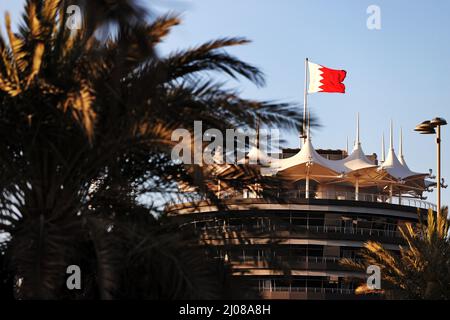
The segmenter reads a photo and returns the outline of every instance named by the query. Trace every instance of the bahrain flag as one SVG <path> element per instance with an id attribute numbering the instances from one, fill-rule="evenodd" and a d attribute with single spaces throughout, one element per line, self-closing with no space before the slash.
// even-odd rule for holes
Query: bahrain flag
<path id="1" fill-rule="evenodd" d="M 308 93 L 322 92 L 326 92 L 330 93 L 334 92 L 339 93 L 345 93 L 345 86 L 343 82 L 347 74 L 345 70 L 336 70 L 328 68 L 318 64 L 314 63 L 308 61 L 309 76 L 309 80 Z"/>

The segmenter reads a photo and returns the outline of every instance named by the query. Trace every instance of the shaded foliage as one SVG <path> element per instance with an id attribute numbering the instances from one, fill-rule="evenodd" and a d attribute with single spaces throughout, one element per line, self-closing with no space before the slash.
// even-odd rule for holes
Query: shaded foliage
<path id="1" fill-rule="evenodd" d="M 300 126 L 301 116 L 292 105 L 242 99 L 237 92 L 216 82 L 213 77 L 214 72 L 240 79 L 245 78 L 258 85 L 264 85 L 264 75 L 255 67 L 228 54 L 224 48 L 249 43 L 244 38 L 224 38 L 162 57 L 156 54 L 156 46 L 180 20 L 175 16 L 153 17 L 131 0 L 95 1 L 27 0 L 22 23 L 17 33 L 13 32 L 9 15 L 5 17 L 7 39 L 0 36 L 0 212 L 0 231 L 9 234 L 10 240 L 4 242 L 2 258 L 9 262 L 7 271 L 16 284 L 15 297 L 24 299 L 81 298 L 116 298 L 124 292 L 131 297 L 160 298 L 209 298 L 218 296 L 215 277 L 209 277 L 209 265 L 194 246 L 189 246 L 183 235 L 169 230 L 150 215 L 161 213 L 153 207 L 144 209 L 135 200 L 144 194 L 169 194 L 176 191 L 177 182 L 200 185 L 184 168 L 170 161 L 171 133 L 174 128 L 183 127 L 192 130 L 194 120 L 201 120 L 205 129 L 213 127 L 222 130 L 238 127 L 254 127 L 257 116 L 267 124 L 293 128 Z M 68 293 L 65 289 L 66 267 L 71 264 L 82 265 L 85 288 L 82 292 Z M 66 6 L 79 3 L 84 11 L 84 24 L 81 30 L 66 29 Z"/>

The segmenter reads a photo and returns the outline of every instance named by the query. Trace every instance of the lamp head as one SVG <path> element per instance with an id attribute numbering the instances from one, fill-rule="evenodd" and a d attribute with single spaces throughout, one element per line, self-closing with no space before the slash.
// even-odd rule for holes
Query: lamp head
<path id="1" fill-rule="evenodd" d="M 434 130 L 433 126 L 432 126 L 430 121 L 423 121 L 422 123 L 416 126 L 414 130 L 420 132 L 427 132 L 433 130 Z"/>
<path id="2" fill-rule="evenodd" d="M 422 130 L 421 129 L 420 134 L 436 134 L 436 132 L 434 128 L 432 126 L 430 129 L 425 131 L 426 130 Z"/>
<path id="3" fill-rule="evenodd" d="M 445 119 L 438 117 L 434 118 L 434 119 L 430 121 L 430 124 L 434 127 L 438 126 L 442 126 L 447 125 L 447 121 Z"/>

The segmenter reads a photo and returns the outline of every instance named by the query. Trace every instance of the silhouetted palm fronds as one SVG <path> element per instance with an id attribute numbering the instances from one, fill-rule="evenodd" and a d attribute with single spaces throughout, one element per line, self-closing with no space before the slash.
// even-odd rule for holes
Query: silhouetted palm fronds
<path id="1" fill-rule="evenodd" d="M 6 39 L 0 36 L 0 224 L 0 232 L 6 232 L 10 237 L 3 250 L 16 285 L 16 296 L 20 298 L 96 297 L 115 298 L 121 289 L 122 266 L 125 260 L 141 268 L 158 286 L 163 280 L 173 284 L 165 292 L 142 287 L 144 297 L 199 297 L 190 293 L 196 265 L 174 241 L 180 236 L 174 234 L 172 241 L 164 235 L 127 234 L 136 217 L 132 209 L 140 192 L 152 191 L 161 193 L 176 190 L 177 182 L 196 183 L 189 173 L 169 159 L 172 129 L 181 127 L 192 130 L 194 120 L 202 121 L 205 129 L 214 127 L 223 130 L 238 126 L 253 127 L 258 116 L 269 125 L 298 128 L 302 117 L 294 105 L 248 100 L 240 97 L 237 91 L 227 88 L 215 81 L 211 72 L 217 72 L 235 79 L 244 78 L 258 85 L 264 85 L 264 77 L 257 68 L 228 54 L 224 48 L 249 43 L 244 38 L 224 38 L 162 57 L 156 54 L 156 45 L 180 22 L 177 17 L 169 15 L 148 20 L 149 14 L 131 0 L 100 1 L 27 0 L 22 23 L 17 33 L 12 31 L 10 16 L 6 16 Z M 84 268 L 85 290 L 77 294 L 65 292 L 66 266 L 78 263 Z M 72 4 L 80 5 L 83 12 L 83 27 L 77 31 L 67 28 L 66 7 Z M 205 284 L 204 297 L 213 297 L 208 293 L 211 286 Z M 180 269 L 180 265 L 189 267 L 189 274 Z M 150 207 L 146 213 L 158 213 Z M 152 272 L 162 272 L 160 279 Z M 127 219 L 117 219 L 121 215 Z"/>

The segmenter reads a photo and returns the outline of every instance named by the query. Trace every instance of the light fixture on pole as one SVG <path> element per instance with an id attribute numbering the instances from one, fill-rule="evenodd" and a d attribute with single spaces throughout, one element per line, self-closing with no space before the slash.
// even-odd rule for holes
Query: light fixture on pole
<path id="1" fill-rule="evenodd" d="M 437 211 L 439 217 L 441 213 L 441 187 L 445 184 L 441 180 L 441 126 L 447 125 L 447 121 L 445 119 L 438 117 L 431 120 L 424 121 L 420 124 L 416 126 L 414 130 L 420 132 L 420 134 L 436 134 L 437 156 Z"/>

